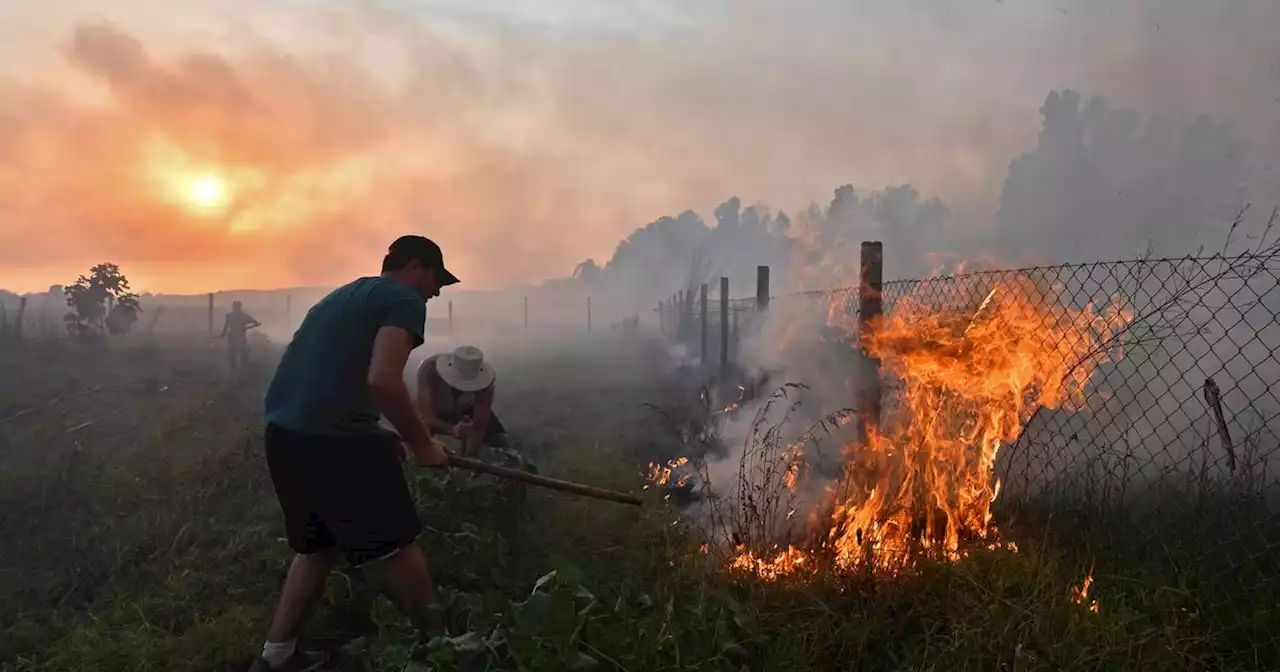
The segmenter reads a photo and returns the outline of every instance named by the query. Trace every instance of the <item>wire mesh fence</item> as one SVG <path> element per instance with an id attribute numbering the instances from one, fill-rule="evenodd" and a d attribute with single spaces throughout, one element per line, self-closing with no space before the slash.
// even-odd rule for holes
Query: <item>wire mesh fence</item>
<path id="1" fill-rule="evenodd" d="M 1130 591 L 1135 619 L 1146 619 L 1154 629 L 1174 618 L 1199 624 L 1211 656 L 1202 663 L 1248 669 L 1280 669 L 1280 463 L 1280 268 L 1280 252 L 1272 249 L 1241 256 L 1142 260 L 979 272 L 882 284 L 883 311 L 886 321 L 908 304 L 912 310 L 976 317 L 996 292 L 1018 294 L 1045 322 L 1036 333 L 1045 352 L 1090 359 L 1087 375 L 1079 376 L 1081 361 L 1069 361 L 1068 375 L 1080 378 L 1077 403 L 1036 407 L 1016 439 L 1000 449 L 993 474 L 1001 483 L 993 511 L 1006 534 L 1043 540 L 1094 562 L 1096 583 Z M 844 342 L 856 346 L 857 286 L 779 297 L 772 305 L 840 327 Z M 1102 313 L 1105 306 L 1123 308 L 1123 324 L 1116 329 L 1062 329 L 1059 322 Z M 902 402 L 903 384 L 885 370 L 881 384 L 885 418 Z M 1065 338 L 1096 339 L 1093 350 L 1052 340 Z"/>

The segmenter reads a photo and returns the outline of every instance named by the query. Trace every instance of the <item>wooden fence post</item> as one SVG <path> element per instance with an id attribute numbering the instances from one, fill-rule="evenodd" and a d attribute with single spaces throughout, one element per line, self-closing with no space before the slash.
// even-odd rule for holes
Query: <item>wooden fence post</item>
<path id="1" fill-rule="evenodd" d="M 874 332 L 879 326 L 882 310 L 882 243 L 877 241 L 861 243 L 861 252 L 858 321 L 859 327 L 859 347 L 862 369 L 858 386 L 857 413 L 861 422 L 860 437 L 864 442 L 877 430 L 880 421 L 881 405 L 880 360 L 872 356 L 871 347 Z"/>
<path id="2" fill-rule="evenodd" d="M 663 305 L 661 300 L 659 300 L 657 309 L 658 311 L 660 334 L 661 335 L 665 336 L 666 331 L 665 324 L 665 316 L 663 310 Z"/>
<path id="3" fill-rule="evenodd" d="M 705 365 L 708 358 L 708 315 L 709 311 L 708 300 L 708 283 L 703 282 L 700 288 L 701 310 L 701 363 Z"/>
<path id="4" fill-rule="evenodd" d="M 729 360 L 728 356 L 729 338 L 729 278 L 722 276 L 720 280 L 720 358 L 719 366 L 721 386 L 727 385 L 729 373 Z"/>
<path id="5" fill-rule="evenodd" d="M 679 319 L 678 323 L 679 327 L 678 337 L 682 342 L 687 336 L 688 325 L 687 314 L 688 308 L 687 308 L 685 291 L 683 289 L 678 291 L 678 301 L 677 308 L 679 315 Z"/>
<path id="6" fill-rule="evenodd" d="M 768 306 L 770 290 L 769 285 L 769 277 L 770 273 L 769 266 L 765 265 L 760 265 L 757 269 L 757 284 L 756 307 L 758 311 L 766 310 Z"/>
<path id="7" fill-rule="evenodd" d="M 669 315 L 669 319 L 671 327 L 671 335 L 674 340 L 678 340 L 679 332 L 679 320 L 676 301 L 676 294 L 675 293 L 668 299 Z"/>
<path id="8" fill-rule="evenodd" d="M 672 314 L 673 330 L 673 335 L 676 341 L 679 341 L 681 330 L 683 326 L 679 308 L 679 304 L 681 293 L 678 291 L 673 294 L 670 302 Z"/>
<path id="9" fill-rule="evenodd" d="M 207 311 L 208 327 L 209 334 L 214 334 L 214 293 L 208 293 L 208 307 Z"/>
<path id="10" fill-rule="evenodd" d="M 25 295 L 19 298 L 19 304 L 16 322 L 14 326 L 13 333 L 15 341 L 21 341 L 23 338 L 23 329 L 28 299 Z"/>

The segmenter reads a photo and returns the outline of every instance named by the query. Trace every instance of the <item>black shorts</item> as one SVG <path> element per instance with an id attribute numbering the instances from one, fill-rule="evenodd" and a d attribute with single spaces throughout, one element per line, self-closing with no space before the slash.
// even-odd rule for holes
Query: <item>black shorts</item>
<path id="1" fill-rule="evenodd" d="M 397 445 L 382 435 L 346 437 L 300 434 L 275 424 L 268 424 L 265 431 L 266 456 L 271 476 L 285 520 L 289 546 L 299 554 L 312 554 L 336 547 L 341 549 L 350 563 L 356 566 L 388 556 L 414 542 L 422 529 L 416 507 L 403 476 Z"/>

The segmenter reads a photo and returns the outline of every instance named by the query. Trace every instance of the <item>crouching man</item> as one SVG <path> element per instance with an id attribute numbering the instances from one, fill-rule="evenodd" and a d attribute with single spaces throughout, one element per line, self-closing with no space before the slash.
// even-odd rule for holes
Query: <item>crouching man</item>
<path id="1" fill-rule="evenodd" d="M 482 445 L 498 449 L 511 449 L 511 443 L 504 427 L 491 408 L 494 400 L 496 373 L 484 360 L 482 350 L 465 344 L 452 352 L 433 355 L 422 361 L 417 370 L 418 408 L 421 416 L 432 432 L 457 437 L 463 456 L 473 457 L 478 456 Z"/>
<path id="2" fill-rule="evenodd" d="M 532 473 L 538 472 L 514 446 L 504 426 L 493 411 L 496 375 L 479 349 L 473 346 L 462 346 L 450 353 L 437 354 L 424 360 L 417 369 L 418 409 L 425 424 L 435 433 L 455 437 L 460 443 L 460 452 L 465 456 Z M 492 523 L 504 539 L 513 540 L 518 530 L 519 517 L 515 512 L 520 512 L 527 496 L 525 484 L 511 480 L 472 473 L 463 478 L 472 484 L 481 485 L 497 497 L 490 499 Z"/>

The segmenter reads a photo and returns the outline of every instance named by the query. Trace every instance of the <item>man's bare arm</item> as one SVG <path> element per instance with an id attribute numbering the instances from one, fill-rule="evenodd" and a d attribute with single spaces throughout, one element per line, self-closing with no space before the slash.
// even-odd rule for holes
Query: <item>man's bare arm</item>
<path id="1" fill-rule="evenodd" d="M 380 328 L 376 336 L 367 381 L 375 400 L 388 419 L 412 449 L 416 451 L 429 450 L 434 444 L 431 433 L 416 412 L 403 377 L 404 369 L 413 346 L 412 336 L 402 328 L 385 326 Z M 425 455 L 414 455 L 421 461 L 428 463 L 436 462 L 439 456 Z"/>
<path id="2" fill-rule="evenodd" d="M 433 433 L 453 436 L 455 427 L 453 424 L 439 419 L 435 413 L 435 407 L 431 392 L 432 382 L 437 374 L 430 359 L 425 359 L 419 366 L 416 377 L 418 389 L 417 402 L 418 412 L 421 418 Z"/>

